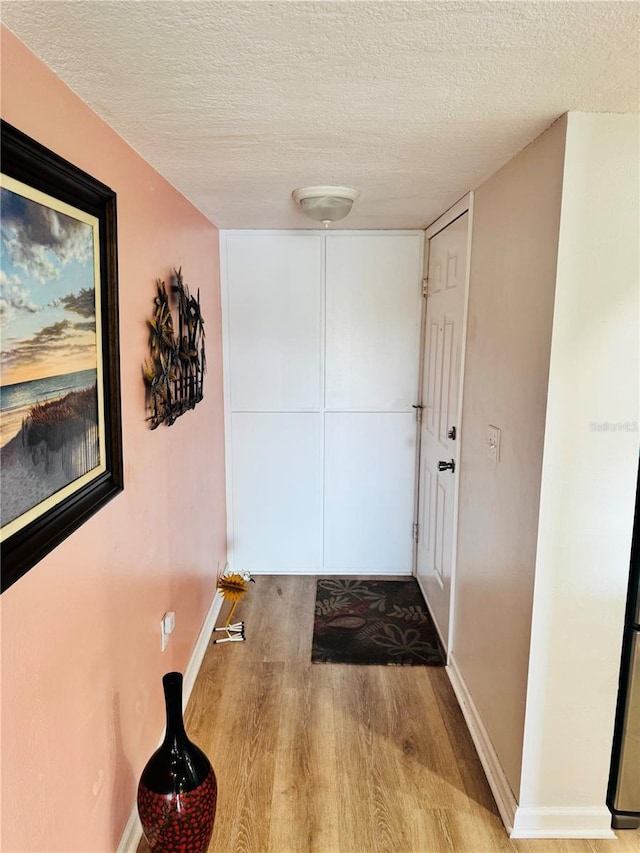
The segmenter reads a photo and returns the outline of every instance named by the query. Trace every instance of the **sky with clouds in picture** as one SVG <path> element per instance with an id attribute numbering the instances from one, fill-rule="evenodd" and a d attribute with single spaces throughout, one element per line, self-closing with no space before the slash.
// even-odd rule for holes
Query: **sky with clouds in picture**
<path id="1" fill-rule="evenodd" d="M 0 291 L 1 386 L 68 373 L 96 367 L 96 324 L 94 295 L 93 228 L 87 223 L 3 187 L 0 191 L 1 226 Z"/>

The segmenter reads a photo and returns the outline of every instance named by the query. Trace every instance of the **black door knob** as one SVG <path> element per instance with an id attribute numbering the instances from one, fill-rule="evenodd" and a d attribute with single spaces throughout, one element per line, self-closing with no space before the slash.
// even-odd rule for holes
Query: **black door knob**
<path id="1" fill-rule="evenodd" d="M 442 472 L 448 470 L 455 471 L 455 462 L 453 459 L 449 462 L 443 461 L 438 461 L 438 470 Z"/>

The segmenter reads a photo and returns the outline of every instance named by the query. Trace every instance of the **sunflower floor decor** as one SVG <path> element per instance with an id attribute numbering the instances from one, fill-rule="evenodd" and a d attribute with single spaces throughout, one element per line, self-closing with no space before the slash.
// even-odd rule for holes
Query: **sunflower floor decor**
<path id="1" fill-rule="evenodd" d="M 225 601 L 231 601 L 231 607 L 225 625 L 221 627 L 214 627 L 213 631 L 226 633 L 224 637 L 212 640 L 215 645 L 226 642 L 245 642 L 244 622 L 231 623 L 232 618 L 238 604 L 245 596 L 249 589 L 249 582 L 256 583 L 249 572 L 235 572 L 227 569 L 218 579 L 217 588 Z"/>
<path id="2" fill-rule="evenodd" d="M 406 665 L 445 666 L 445 660 L 436 630 L 415 579 L 366 581 L 357 579 L 321 578 L 317 583 L 312 654 L 312 663 L 337 663 L 375 665 Z"/>

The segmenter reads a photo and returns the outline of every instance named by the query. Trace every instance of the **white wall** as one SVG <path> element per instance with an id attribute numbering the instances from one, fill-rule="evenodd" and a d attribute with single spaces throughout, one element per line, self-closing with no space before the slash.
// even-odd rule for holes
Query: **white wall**
<path id="1" fill-rule="evenodd" d="M 520 805 L 515 822 L 516 834 L 564 834 L 579 825 L 589 835 L 607 834 L 610 820 L 605 801 L 611 750 L 631 538 L 638 453 L 639 144 L 638 117 L 570 113 L 568 123 L 543 466 Z"/>
<path id="2" fill-rule="evenodd" d="M 475 191 L 472 241 L 464 397 L 461 425 L 461 456 L 454 629 L 451 657 L 514 795 L 518 795 L 522 749 L 543 444 L 556 267 L 564 150 L 565 122 L 563 118 Z M 496 464 L 487 455 L 487 428 L 490 423 L 501 429 L 500 461 Z"/>

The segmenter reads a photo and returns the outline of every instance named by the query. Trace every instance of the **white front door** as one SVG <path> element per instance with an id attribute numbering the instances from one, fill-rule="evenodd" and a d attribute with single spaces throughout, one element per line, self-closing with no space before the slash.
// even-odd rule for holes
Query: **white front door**
<path id="1" fill-rule="evenodd" d="M 428 280 L 422 388 L 421 392 L 422 412 L 421 431 L 416 574 L 444 646 L 448 647 L 454 524 L 454 500 L 458 461 L 459 433 L 458 391 L 461 374 L 468 224 L 469 215 L 465 213 L 429 240 L 426 247 L 428 254 Z"/>

